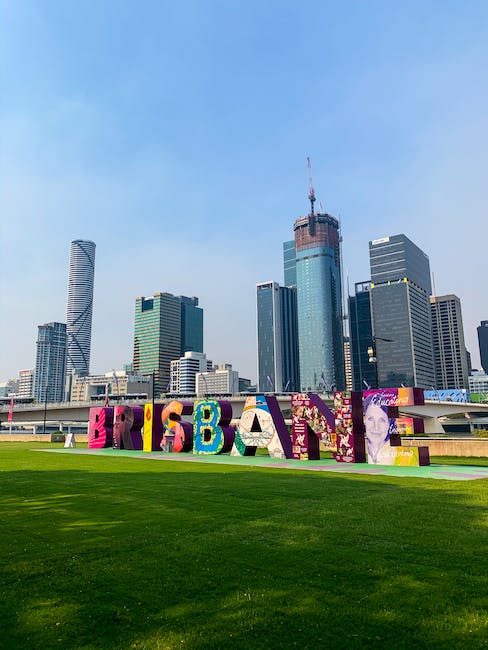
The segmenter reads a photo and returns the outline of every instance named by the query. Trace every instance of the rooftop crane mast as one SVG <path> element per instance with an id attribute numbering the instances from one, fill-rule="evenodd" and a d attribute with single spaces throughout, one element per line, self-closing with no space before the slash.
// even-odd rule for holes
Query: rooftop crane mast
<path id="1" fill-rule="evenodd" d="M 314 189 L 313 187 L 312 174 L 311 162 L 310 157 L 307 157 L 307 161 L 309 178 L 309 195 L 308 197 L 310 201 L 311 207 L 311 216 L 315 215 L 314 214 L 314 203 L 316 200 Z"/>

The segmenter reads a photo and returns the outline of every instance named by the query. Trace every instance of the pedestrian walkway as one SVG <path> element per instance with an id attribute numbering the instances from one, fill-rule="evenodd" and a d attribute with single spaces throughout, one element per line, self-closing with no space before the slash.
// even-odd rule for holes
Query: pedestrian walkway
<path id="1" fill-rule="evenodd" d="M 275 459 L 268 456 L 232 456 L 228 454 L 216 455 L 199 455 L 188 453 L 171 454 L 159 452 L 146 453 L 139 451 L 130 450 L 73 448 L 67 449 L 38 449 L 34 451 L 45 451 L 55 453 L 91 455 L 97 455 L 169 462 L 190 462 L 225 465 L 235 465 L 282 469 L 332 472 L 338 474 L 358 474 L 454 480 L 471 480 L 488 478 L 488 467 L 461 465 L 449 465 L 431 464 L 430 466 L 414 467 L 386 466 L 364 464 L 338 463 L 331 459 L 312 461 L 303 461 L 288 459 Z"/>

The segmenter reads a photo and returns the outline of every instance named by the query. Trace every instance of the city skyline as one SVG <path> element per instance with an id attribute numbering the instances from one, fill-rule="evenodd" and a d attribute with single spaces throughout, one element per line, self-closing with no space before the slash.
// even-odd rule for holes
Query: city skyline
<path id="1" fill-rule="evenodd" d="M 345 286 L 369 278 L 368 241 L 402 231 L 429 255 L 438 295 L 455 294 L 461 299 L 466 343 L 476 368 L 480 368 L 476 327 L 488 317 L 488 300 L 482 295 L 488 192 L 483 179 L 488 160 L 485 84 L 479 83 L 488 59 L 488 6 L 480 1 L 463 8 L 449 2 L 393 7 L 381 2 L 373 8 L 328 3 L 314 6 L 314 20 L 301 8 L 274 3 L 202 10 L 196 2 L 170 9 L 150 3 L 71 8 L 54 3 L 42 8 L 29 1 L 3 6 L 4 101 L 0 109 L 3 145 L 2 240 L 3 262 L 11 277 L 2 287 L 0 377 L 5 380 L 34 365 L 37 324 L 65 320 L 67 243 L 76 238 L 97 242 L 97 274 L 94 297 L 91 364 L 94 374 L 132 360 L 133 298 L 160 289 L 179 295 L 198 295 L 205 308 L 205 351 L 210 358 L 228 361 L 244 376 L 256 379 L 255 285 L 267 278 L 283 284 L 280 243 L 288 239 L 294 220 L 308 211 L 306 155 L 312 157 L 316 194 L 325 211 L 341 217 Z M 135 50 L 124 47 L 127 42 L 140 44 Z M 185 38 L 176 28 L 184 24 Z"/>

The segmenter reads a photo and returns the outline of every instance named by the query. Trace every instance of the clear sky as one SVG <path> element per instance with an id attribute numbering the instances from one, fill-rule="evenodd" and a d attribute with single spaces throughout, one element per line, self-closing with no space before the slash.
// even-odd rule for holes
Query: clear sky
<path id="1" fill-rule="evenodd" d="M 256 379 L 255 284 L 272 279 L 282 282 L 282 241 L 293 238 L 293 220 L 308 210 L 306 157 L 311 155 L 316 194 L 324 209 L 342 219 L 344 266 L 351 286 L 369 277 L 368 240 L 404 232 L 429 255 L 438 294 L 455 293 L 461 298 L 467 346 L 479 368 L 476 326 L 488 316 L 487 260 L 488 152 L 488 1 L 360 1 L 250 0 L 136 1 L 104 0 L 1 0 L 1 259 L 0 380 L 15 377 L 20 369 L 34 367 L 37 324 L 66 319 L 69 241 L 80 237 L 97 243 L 91 371 L 105 372 L 132 360 L 134 298 L 159 291 L 198 296 L 205 311 L 205 351 L 215 362 L 229 362 L 244 376 Z"/>

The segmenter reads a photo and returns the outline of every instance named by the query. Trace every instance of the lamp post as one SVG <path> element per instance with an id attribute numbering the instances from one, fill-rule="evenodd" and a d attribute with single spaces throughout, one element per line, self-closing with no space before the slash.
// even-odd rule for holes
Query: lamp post
<path id="1" fill-rule="evenodd" d="M 369 363 L 375 363 L 375 378 L 376 388 L 380 388 L 379 387 L 378 366 L 377 359 L 376 341 L 391 342 L 395 341 L 392 339 L 375 336 L 373 334 L 372 339 L 372 344 L 367 350 Z"/>

